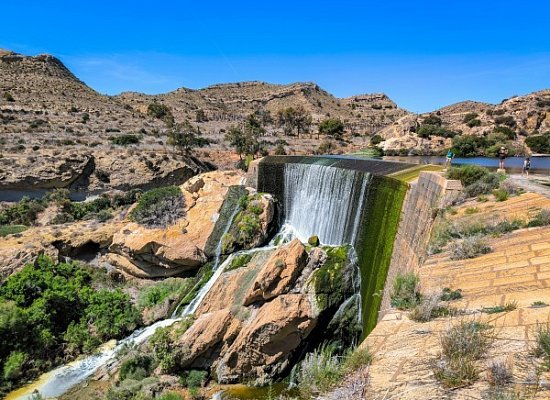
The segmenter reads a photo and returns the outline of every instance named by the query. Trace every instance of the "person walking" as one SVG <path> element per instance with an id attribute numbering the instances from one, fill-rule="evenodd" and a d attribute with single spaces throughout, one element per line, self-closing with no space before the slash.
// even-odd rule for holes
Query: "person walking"
<path id="1" fill-rule="evenodd" d="M 505 160 L 508 154 L 508 151 L 506 147 L 502 146 L 498 152 L 499 164 L 499 168 L 500 170 L 504 170 L 505 168 Z"/>
<path id="2" fill-rule="evenodd" d="M 452 162 L 452 160 L 455 156 L 454 151 L 453 153 L 452 149 L 449 149 L 446 156 L 446 165 L 445 163 L 446 168 L 451 166 Z"/>
<path id="3" fill-rule="evenodd" d="M 522 171 L 522 175 L 526 175 L 528 179 L 529 175 L 529 171 L 531 167 L 530 158 L 530 156 L 526 156 L 523 163 Z"/>

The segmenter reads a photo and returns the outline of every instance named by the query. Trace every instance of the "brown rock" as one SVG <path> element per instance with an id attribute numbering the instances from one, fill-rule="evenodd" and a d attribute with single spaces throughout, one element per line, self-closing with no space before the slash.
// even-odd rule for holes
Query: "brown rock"
<path id="1" fill-rule="evenodd" d="M 299 294 L 293 295 L 287 294 L 278 297 L 262 306 L 256 313 L 255 317 L 248 319 L 252 321 L 240 331 L 233 344 L 213 366 L 219 383 L 232 383 L 245 380 L 255 379 L 256 383 L 265 383 L 271 378 L 283 372 L 289 365 L 289 359 L 292 353 L 315 327 L 317 321 L 313 314 L 312 308 L 307 296 Z"/>
<path id="2" fill-rule="evenodd" d="M 234 317 L 230 309 L 225 309 L 214 312 L 201 315 L 187 331 L 180 337 L 176 340 L 175 345 L 178 346 L 180 356 L 178 363 L 181 368 L 208 368 L 212 363 L 214 359 L 218 357 L 222 345 L 226 346 L 236 337 L 236 333 L 240 330 L 240 321 Z"/>
<path id="3" fill-rule="evenodd" d="M 295 239 L 287 245 L 277 250 L 267 261 L 256 277 L 244 300 L 244 305 L 246 306 L 258 301 L 262 300 L 266 301 L 289 291 L 302 271 L 307 261 L 307 254 L 303 245 L 299 240 Z"/>

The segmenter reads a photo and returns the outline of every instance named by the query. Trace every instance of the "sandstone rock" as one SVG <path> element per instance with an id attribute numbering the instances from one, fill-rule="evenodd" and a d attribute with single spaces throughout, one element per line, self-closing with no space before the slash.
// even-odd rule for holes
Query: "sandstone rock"
<path id="1" fill-rule="evenodd" d="M 182 186 L 185 202 L 185 216 L 177 220 L 174 225 L 164 228 L 148 228 L 135 223 L 128 223 L 114 236 L 110 251 L 118 256 L 110 257 L 110 261 L 114 265 L 128 273 L 141 277 L 160 277 L 173 276 L 181 273 L 186 270 L 196 269 L 206 262 L 205 246 L 215 227 L 218 214 L 230 187 L 241 182 L 242 176 L 235 172 L 215 172 L 204 173 Z"/>
<path id="2" fill-rule="evenodd" d="M 285 370 L 289 365 L 289 358 L 296 349 L 315 327 L 317 322 L 307 296 L 298 294 L 294 295 L 286 294 L 278 297 L 262 306 L 250 320 L 249 324 L 241 329 L 233 344 L 223 354 L 220 360 L 215 362 L 213 367 L 219 383 L 233 383 L 252 379 L 259 383 L 264 383 Z"/>
<path id="3" fill-rule="evenodd" d="M 307 258 L 307 254 L 303 245 L 299 240 L 295 239 L 287 245 L 275 251 L 267 261 L 256 277 L 251 287 L 245 297 L 243 304 L 246 306 L 258 301 L 266 301 L 280 295 L 288 292 L 293 286 L 305 265 Z"/>
<path id="4" fill-rule="evenodd" d="M 209 368 L 212 363 L 212 360 L 218 358 L 221 347 L 230 344 L 236 336 L 241 326 L 240 321 L 234 317 L 230 309 L 225 309 L 214 312 L 201 315 L 186 332 L 175 341 L 175 345 L 178 346 L 179 352 L 178 364 L 180 368 L 186 369 L 191 368 Z"/>

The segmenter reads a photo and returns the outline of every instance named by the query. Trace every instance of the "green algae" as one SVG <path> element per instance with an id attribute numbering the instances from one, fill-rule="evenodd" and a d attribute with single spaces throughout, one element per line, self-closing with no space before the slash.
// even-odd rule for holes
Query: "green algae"
<path id="1" fill-rule="evenodd" d="M 363 325 L 363 336 L 368 335 L 376 325 L 387 275 L 392 256 L 394 243 L 399 224 L 403 202 L 409 186 L 407 183 L 391 178 L 380 176 L 373 176 L 369 188 L 369 193 L 364 206 L 364 213 L 356 247 L 361 273 L 362 317 Z"/>

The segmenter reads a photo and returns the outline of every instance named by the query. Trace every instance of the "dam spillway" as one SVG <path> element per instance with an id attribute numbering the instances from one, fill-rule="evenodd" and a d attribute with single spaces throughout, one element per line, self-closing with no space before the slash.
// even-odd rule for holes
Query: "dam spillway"
<path id="1" fill-rule="evenodd" d="M 348 243 L 354 246 L 358 257 L 361 275 L 361 310 L 364 335 L 368 334 L 376 324 L 384 287 L 400 218 L 403 203 L 409 184 L 388 176 L 410 168 L 410 164 L 344 156 L 268 156 L 261 160 L 257 167 L 257 187 L 260 192 L 270 193 L 277 198 L 280 210 L 279 221 L 281 226 L 288 225 L 296 236 L 306 242 L 310 236 L 317 235 L 323 244 L 338 245 Z"/>

